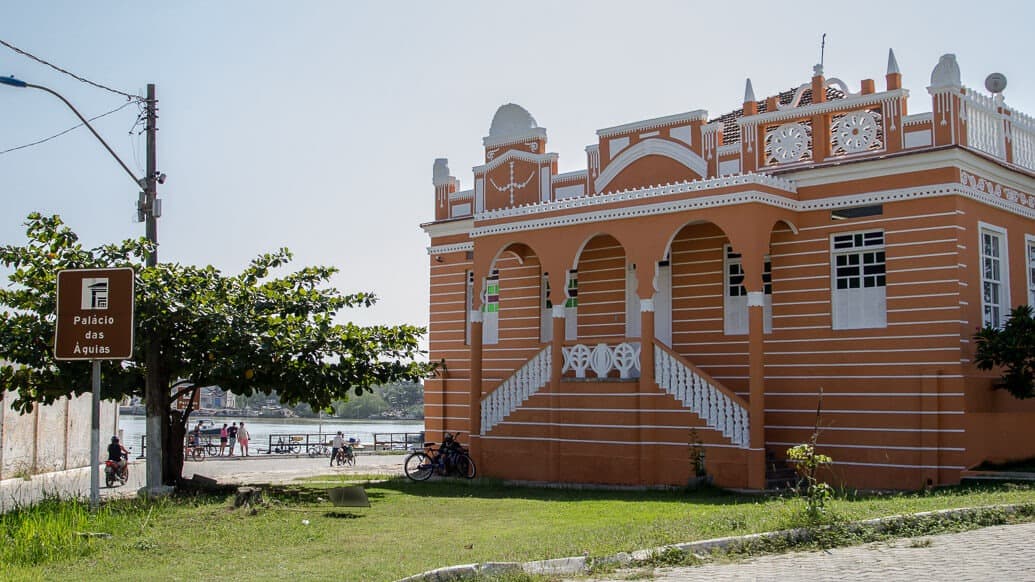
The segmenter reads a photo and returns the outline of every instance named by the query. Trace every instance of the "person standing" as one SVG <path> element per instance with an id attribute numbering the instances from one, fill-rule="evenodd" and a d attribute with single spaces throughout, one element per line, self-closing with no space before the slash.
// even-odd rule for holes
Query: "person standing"
<path id="1" fill-rule="evenodd" d="M 330 466 L 334 466 L 334 462 L 337 457 L 339 450 L 343 448 L 345 445 L 343 434 L 341 431 L 338 431 L 331 441 L 332 450 L 330 460 Z"/>
<path id="2" fill-rule="evenodd" d="M 227 423 L 223 423 L 223 425 L 220 431 L 220 445 L 219 456 L 223 456 L 228 442 L 228 427 Z"/>
<path id="3" fill-rule="evenodd" d="M 241 453 L 242 456 L 249 456 L 249 451 L 248 446 L 250 435 L 248 431 L 245 427 L 245 423 L 242 421 L 238 429 L 237 435 L 237 439 L 240 445 Z"/>
<path id="4" fill-rule="evenodd" d="M 229 455 L 231 458 L 234 454 L 235 445 L 238 432 L 237 422 L 233 422 L 231 427 L 229 427 L 228 432 Z"/>

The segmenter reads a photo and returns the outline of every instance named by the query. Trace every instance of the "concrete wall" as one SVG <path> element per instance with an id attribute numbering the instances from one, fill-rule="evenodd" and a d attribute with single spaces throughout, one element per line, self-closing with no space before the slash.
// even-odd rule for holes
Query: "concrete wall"
<path id="1" fill-rule="evenodd" d="M 40 473 L 89 466 L 91 410 L 92 396 L 88 394 L 68 399 L 62 399 L 49 406 L 37 406 L 28 414 L 20 414 L 10 406 L 17 396 L 16 392 L 6 392 L 0 406 L 0 479 L 11 478 L 29 473 Z M 118 404 L 112 401 L 102 401 L 101 406 L 101 426 L 100 430 L 102 451 L 112 435 L 117 434 L 118 416 Z"/>

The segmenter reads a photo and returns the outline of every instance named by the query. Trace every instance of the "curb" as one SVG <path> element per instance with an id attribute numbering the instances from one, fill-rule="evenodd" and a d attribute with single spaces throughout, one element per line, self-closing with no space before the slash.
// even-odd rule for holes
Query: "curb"
<path id="1" fill-rule="evenodd" d="M 635 561 L 643 561 L 668 551 L 678 551 L 693 554 L 701 554 L 723 550 L 761 540 L 782 539 L 793 542 L 807 540 L 817 531 L 828 530 L 831 526 L 819 528 L 799 528 L 667 545 L 655 548 L 591 559 L 585 556 L 570 557 L 521 563 L 517 562 L 487 562 L 443 567 L 404 578 L 396 582 L 439 582 L 459 580 L 478 575 L 495 575 L 520 572 L 536 575 L 571 575 L 587 573 L 591 566 L 605 564 L 625 565 Z M 951 517 L 966 516 L 996 509 L 1006 514 L 1014 514 L 1024 509 L 1032 509 L 1035 505 L 1028 503 L 1019 503 L 933 511 L 876 518 L 854 522 L 845 525 L 862 529 L 870 526 L 880 532 L 890 525 L 899 524 L 907 520 L 935 517 Z"/>

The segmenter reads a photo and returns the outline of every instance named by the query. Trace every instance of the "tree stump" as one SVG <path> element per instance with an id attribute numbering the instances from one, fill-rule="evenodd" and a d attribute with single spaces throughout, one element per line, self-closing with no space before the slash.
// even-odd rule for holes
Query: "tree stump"
<path id="1" fill-rule="evenodd" d="M 235 497 L 234 504 L 235 509 L 245 506 L 254 506 L 261 505 L 263 501 L 263 492 L 261 488 L 251 487 L 238 487 Z"/>

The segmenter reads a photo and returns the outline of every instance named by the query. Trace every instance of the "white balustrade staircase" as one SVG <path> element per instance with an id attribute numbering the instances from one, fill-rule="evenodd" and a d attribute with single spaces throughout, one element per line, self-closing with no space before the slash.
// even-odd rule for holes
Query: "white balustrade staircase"
<path id="1" fill-rule="evenodd" d="M 661 389 L 674 397 L 705 421 L 708 427 L 717 430 L 739 448 L 748 448 L 750 443 L 749 414 L 747 403 L 717 382 L 705 373 L 659 345 L 655 344 L 655 381 Z"/>

